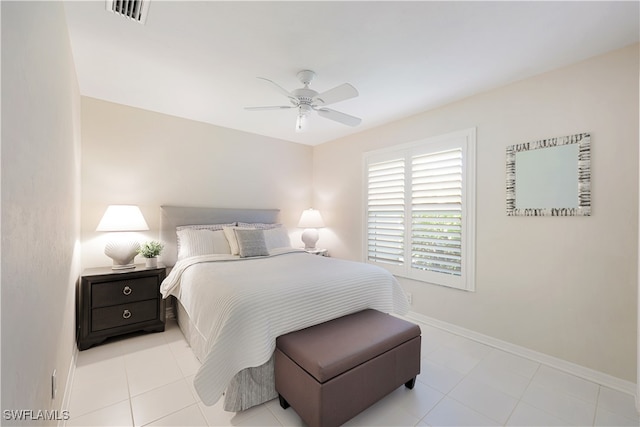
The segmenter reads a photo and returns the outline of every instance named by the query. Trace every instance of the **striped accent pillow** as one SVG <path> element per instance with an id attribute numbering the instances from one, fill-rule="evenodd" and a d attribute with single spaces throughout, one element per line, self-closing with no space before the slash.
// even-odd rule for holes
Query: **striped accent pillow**
<path id="1" fill-rule="evenodd" d="M 177 238 L 176 245 L 178 254 L 180 254 L 181 247 L 182 243 L 181 234 L 178 232 L 185 230 L 209 230 L 214 231 L 221 230 L 225 227 L 234 226 L 237 224 L 235 223 L 228 224 L 208 224 L 192 225 L 188 225 L 180 226 L 176 227 Z M 182 259 L 179 256 L 178 259 Z"/>
<path id="2" fill-rule="evenodd" d="M 265 230 L 277 228 L 282 227 L 282 223 L 250 223 L 238 222 L 237 225 L 242 228 L 248 228 Z"/>
<path id="3" fill-rule="evenodd" d="M 233 229 L 235 233 L 239 249 L 239 254 L 241 258 L 260 256 L 268 256 L 269 254 L 265 241 L 264 231 L 260 229 L 246 229 L 237 228 Z"/>
<path id="4" fill-rule="evenodd" d="M 194 256 L 212 254 L 231 254 L 231 250 L 223 231 L 224 230 L 192 229 L 188 228 L 176 232 L 181 243 L 178 250 L 178 260 Z"/>

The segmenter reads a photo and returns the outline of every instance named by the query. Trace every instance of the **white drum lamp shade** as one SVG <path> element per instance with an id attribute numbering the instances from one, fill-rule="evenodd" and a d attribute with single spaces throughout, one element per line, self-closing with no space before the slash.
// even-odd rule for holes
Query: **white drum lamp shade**
<path id="1" fill-rule="evenodd" d="M 124 232 L 141 231 L 150 230 L 138 206 L 132 205 L 109 205 L 95 231 L 108 232 Z M 105 254 L 113 260 L 112 269 L 117 270 L 122 269 L 135 268 L 133 261 L 140 246 L 138 241 L 130 237 L 122 235 L 114 236 L 108 241 L 105 247 Z"/>
<path id="2" fill-rule="evenodd" d="M 325 225 L 319 211 L 312 209 L 308 209 L 302 212 L 298 227 L 305 228 L 301 238 L 305 245 L 305 249 L 315 249 L 315 245 L 319 238 L 318 228 L 326 227 Z"/>

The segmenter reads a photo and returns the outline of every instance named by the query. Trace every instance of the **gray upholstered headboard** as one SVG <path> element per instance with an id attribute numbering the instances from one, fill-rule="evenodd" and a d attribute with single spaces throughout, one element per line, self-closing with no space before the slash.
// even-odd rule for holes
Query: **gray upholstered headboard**
<path id="1" fill-rule="evenodd" d="M 161 256 L 161 262 L 170 267 L 174 265 L 177 259 L 176 231 L 176 227 L 184 225 L 215 224 L 220 224 L 236 222 L 248 222 L 275 223 L 278 221 L 279 209 L 245 209 L 223 208 L 190 207 L 178 206 L 161 206 L 160 239 L 165 246 Z"/>

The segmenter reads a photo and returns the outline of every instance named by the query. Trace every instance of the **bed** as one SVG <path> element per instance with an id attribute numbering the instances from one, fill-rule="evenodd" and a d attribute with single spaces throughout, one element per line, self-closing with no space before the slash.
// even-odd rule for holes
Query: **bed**
<path id="1" fill-rule="evenodd" d="M 367 264 L 313 255 L 292 246 L 285 228 L 278 224 L 279 211 L 275 209 L 230 209 L 163 206 L 161 210 L 161 239 L 165 246 L 161 261 L 172 269 L 160 288 L 164 297 L 176 297 L 176 317 L 179 325 L 196 356 L 202 363 L 194 379 L 194 386 L 203 403 L 213 406 L 223 395 L 225 411 L 239 412 L 277 397 L 274 386 L 273 355 L 277 336 L 369 308 L 391 313 L 403 314 L 408 311 L 408 304 L 399 283 L 386 270 Z"/>

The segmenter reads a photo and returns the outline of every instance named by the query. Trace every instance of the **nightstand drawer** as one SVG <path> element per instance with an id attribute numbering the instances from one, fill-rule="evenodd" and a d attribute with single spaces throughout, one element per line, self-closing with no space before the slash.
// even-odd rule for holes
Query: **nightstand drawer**
<path id="1" fill-rule="evenodd" d="M 143 301 L 134 303 L 94 309 L 92 311 L 92 331 L 95 331 L 128 325 L 155 319 L 158 317 L 158 299 Z"/>
<path id="2" fill-rule="evenodd" d="M 158 281 L 157 277 L 144 277 L 134 279 L 113 281 L 109 282 L 92 284 L 91 294 L 92 304 L 93 308 L 129 303 L 146 300 L 154 298 L 158 298 Z"/>

